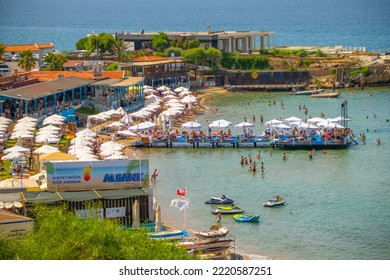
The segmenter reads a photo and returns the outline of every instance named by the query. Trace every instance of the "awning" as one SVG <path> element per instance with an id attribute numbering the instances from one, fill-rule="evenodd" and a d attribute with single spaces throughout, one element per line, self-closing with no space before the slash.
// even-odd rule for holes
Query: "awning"
<path id="1" fill-rule="evenodd" d="M 129 197 L 142 196 L 147 196 L 147 192 L 145 190 L 141 189 L 125 189 L 121 190 L 101 190 L 97 191 L 102 198 L 107 199 L 120 199 Z"/>
<path id="2" fill-rule="evenodd" d="M 42 203 L 44 204 L 49 203 L 53 203 L 63 201 L 80 201 L 97 200 L 102 198 L 107 199 L 119 199 L 138 196 L 147 196 L 148 194 L 146 190 L 142 189 L 123 189 L 119 190 L 113 190 L 85 191 L 63 192 L 51 192 L 47 191 L 41 192 L 23 192 L 27 203 Z"/>
<path id="3" fill-rule="evenodd" d="M 93 86 L 110 85 L 117 83 L 118 83 L 123 79 L 104 79 L 90 84 Z"/>
<path id="4" fill-rule="evenodd" d="M 96 192 L 92 191 L 79 191 L 75 192 L 59 192 L 59 194 L 63 199 L 65 201 L 84 201 L 100 199 L 100 198 Z"/>
<path id="5" fill-rule="evenodd" d="M 117 83 L 110 85 L 113 86 L 123 87 L 135 85 L 142 83 L 144 79 L 143 77 L 131 77 L 126 79 L 125 79 Z"/>
<path id="6" fill-rule="evenodd" d="M 43 203 L 43 204 L 59 202 L 63 200 L 62 199 L 57 193 L 53 192 L 49 192 L 45 191 L 46 192 L 25 192 L 23 193 L 25 197 L 26 201 L 26 203 Z"/>

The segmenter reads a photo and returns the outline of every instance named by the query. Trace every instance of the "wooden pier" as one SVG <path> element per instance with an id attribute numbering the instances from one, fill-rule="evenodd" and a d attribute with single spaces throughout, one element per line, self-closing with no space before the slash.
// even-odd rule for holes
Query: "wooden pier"
<path id="1" fill-rule="evenodd" d="M 301 83 L 299 84 L 252 84 L 232 85 L 228 85 L 227 84 L 226 89 L 230 91 L 243 91 L 247 90 L 256 91 L 292 91 L 293 88 L 305 88 L 307 84 L 305 83 Z"/>

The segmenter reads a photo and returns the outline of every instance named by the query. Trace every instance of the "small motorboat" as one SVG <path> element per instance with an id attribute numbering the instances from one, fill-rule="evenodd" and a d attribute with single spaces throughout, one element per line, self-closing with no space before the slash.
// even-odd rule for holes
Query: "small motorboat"
<path id="1" fill-rule="evenodd" d="M 222 197 L 209 197 L 211 198 L 204 203 L 209 204 L 230 204 L 234 203 L 234 200 L 233 200 L 228 197 L 224 195 L 220 196 Z"/>
<path id="2" fill-rule="evenodd" d="M 316 89 L 303 91 L 299 91 L 295 89 L 293 89 L 293 92 L 292 90 L 291 95 L 309 95 L 322 93 L 326 90 L 322 89 Z"/>
<path id="3" fill-rule="evenodd" d="M 263 206 L 269 207 L 273 207 L 278 206 L 285 205 L 286 202 L 285 201 L 282 196 L 276 196 L 275 199 L 271 199 L 266 201 L 266 202 L 263 203 Z"/>
<path id="4" fill-rule="evenodd" d="M 236 214 L 244 212 L 239 206 L 235 205 L 230 205 L 232 206 L 222 206 L 216 207 L 218 208 L 210 211 L 214 214 L 217 214 L 219 212 L 222 214 Z"/>
<path id="5" fill-rule="evenodd" d="M 333 92 L 327 93 L 329 92 L 322 92 L 324 93 L 312 94 L 309 96 L 312 98 L 337 98 L 340 94 L 340 92 Z"/>
<path id="6" fill-rule="evenodd" d="M 184 230 L 162 230 L 164 231 L 159 231 L 148 233 L 149 237 L 155 239 L 163 239 L 176 240 L 183 239 L 186 237 L 188 237 L 188 232 Z"/>
<path id="7" fill-rule="evenodd" d="M 258 223 L 260 219 L 260 216 L 258 215 L 241 214 L 237 214 L 232 217 L 238 222 L 254 223 Z"/>
<path id="8" fill-rule="evenodd" d="M 206 238 L 222 237 L 227 235 L 229 231 L 230 230 L 226 227 L 223 227 L 217 230 L 204 231 L 198 232 L 194 232 L 196 235 L 201 237 Z"/>

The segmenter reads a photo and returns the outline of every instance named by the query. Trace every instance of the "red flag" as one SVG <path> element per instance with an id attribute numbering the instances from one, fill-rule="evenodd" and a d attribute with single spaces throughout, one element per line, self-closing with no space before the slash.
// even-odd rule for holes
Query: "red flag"
<path id="1" fill-rule="evenodd" d="M 186 188 L 182 188 L 177 190 L 177 195 L 181 196 L 185 196 L 186 194 Z"/>

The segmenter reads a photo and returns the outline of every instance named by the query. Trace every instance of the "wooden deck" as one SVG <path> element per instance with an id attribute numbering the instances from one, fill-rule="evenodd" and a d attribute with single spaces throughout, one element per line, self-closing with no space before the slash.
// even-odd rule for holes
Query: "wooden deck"
<path id="1" fill-rule="evenodd" d="M 293 89 L 294 88 L 303 88 L 306 86 L 306 82 L 301 84 L 254 84 L 236 85 L 232 85 L 226 86 L 227 90 L 232 91 L 243 91 L 248 90 L 259 91 L 288 91 Z"/>

